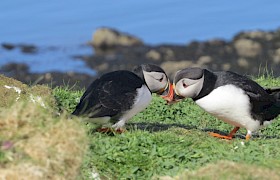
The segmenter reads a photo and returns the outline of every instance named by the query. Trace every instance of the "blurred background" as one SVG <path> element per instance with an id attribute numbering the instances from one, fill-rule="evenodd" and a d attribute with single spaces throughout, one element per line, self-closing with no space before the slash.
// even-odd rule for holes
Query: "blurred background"
<path id="1" fill-rule="evenodd" d="M 0 73 L 15 78 L 28 84 L 49 84 L 53 87 L 60 85 L 74 85 L 78 87 L 85 87 L 101 74 L 111 71 L 121 69 L 131 70 L 133 66 L 143 63 L 152 63 L 160 65 L 172 77 L 174 72 L 185 67 L 196 66 L 207 68 L 215 71 L 222 70 L 231 70 L 242 74 L 256 76 L 269 73 L 274 76 L 280 76 L 280 2 L 271 0 L 225 1 L 221 0 L 209 1 L 198 0 L 134 1 L 123 0 L 119 1 L 103 0 L 105 1 L 83 0 L 78 2 L 73 0 L 50 1 L 20 0 L 12 0 L 0 2 L 0 20 L 1 24 L 0 33 Z"/>

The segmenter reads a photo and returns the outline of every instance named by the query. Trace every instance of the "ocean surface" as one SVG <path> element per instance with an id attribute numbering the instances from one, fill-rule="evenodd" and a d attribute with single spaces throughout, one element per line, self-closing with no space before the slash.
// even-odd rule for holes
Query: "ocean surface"
<path id="1" fill-rule="evenodd" d="M 98 27 L 111 27 L 136 36 L 142 39 L 145 43 L 155 45 L 163 43 L 176 44 L 186 44 L 194 40 L 202 41 L 217 38 L 229 40 L 237 33 L 241 31 L 258 30 L 274 30 L 280 27 L 280 1 L 272 0 L 237 0 L 233 1 L 217 0 L 210 1 L 200 0 L 152 0 L 133 1 L 125 0 L 120 1 L 106 0 L 101 1 L 91 0 L 83 0 L 79 1 L 71 0 L 62 0 L 58 1 L 54 0 L 11 0 L 0 2 L 0 20 L 1 24 L 0 33 L 0 44 L 4 43 L 21 44 L 31 44 L 38 47 L 38 52 L 35 54 L 23 54 L 18 48 L 8 51 L 0 47 L 0 66 L 10 62 L 25 63 L 29 65 L 32 72 L 63 71 L 73 71 L 94 74 L 83 62 L 72 57 L 79 55 L 88 55 L 94 53 L 92 49 L 84 44 L 92 39 L 92 34 Z"/>

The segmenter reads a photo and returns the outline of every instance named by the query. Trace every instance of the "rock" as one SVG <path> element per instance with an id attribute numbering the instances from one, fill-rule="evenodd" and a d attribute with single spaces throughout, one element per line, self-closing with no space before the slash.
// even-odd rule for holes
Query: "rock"
<path id="1" fill-rule="evenodd" d="M 231 66 L 230 63 L 226 63 L 222 65 L 222 70 L 226 71 L 230 70 Z"/>
<path id="2" fill-rule="evenodd" d="M 157 61 L 160 60 L 161 56 L 161 54 L 155 50 L 151 49 L 153 50 L 151 50 L 147 53 L 146 54 L 146 58 Z"/>
<path id="3" fill-rule="evenodd" d="M 258 31 L 253 31 L 243 32 L 237 35 L 238 38 L 243 39 L 262 39 L 266 41 L 269 41 L 273 39 L 273 33 L 261 31 L 257 30 Z"/>
<path id="4" fill-rule="evenodd" d="M 211 57 L 209 56 L 203 56 L 199 57 L 199 59 L 197 61 L 198 66 L 199 65 L 203 65 L 211 63 L 213 61 Z"/>
<path id="5" fill-rule="evenodd" d="M 4 76 L 12 77 L 24 83 L 29 84 L 35 85 L 36 84 L 47 84 L 53 87 L 59 86 L 63 86 L 67 85 L 74 88 L 74 89 L 78 89 L 87 87 L 94 79 L 94 77 L 86 74 L 70 72 L 66 73 L 58 72 L 52 72 L 37 74 L 39 73 L 30 73 L 29 71 L 29 67 L 25 64 L 21 64 L 12 63 L 5 65 L 0 68 L 0 73 L 6 75 Z"/>
<path id="6" fill-rule="evenodd" d="M 17 73 L 24 72 L 24 73 L 28 71 L 29 69 L 29 67 L 25 64 L 14 63 L 10 63 L 8 64 L 7 64 L 1 67 L 0 70 L 1 73 L 8 72 L 12 72 Z M 13 76 L 12 74 L 11 76 Z"/>
<path id="7" fill-rule="evenodd" d="M 209 45 L 214 46 L 223 46 L 227 43 L 223 40 L 221 39 L 211 39 L 213 40 L 209 40 L 208 43 Z"/>
<path id="8" fill-rule="evenodd" d="M 261 44 L 255 41 L 248 39 L 240 39 L 236 41 L 235 40 L 234 46 L 239 56 L 251 58 L 253 58 L 261 54 L 262 52 L 262 48 Z"/>
<path id="9" fill-rule="evenodd" d="M 8 43 L 2 43 L 2 47 L 8 50 L 11 50 L 15 48 L 15 45 Z"/>
<path id="10" fill-rule="evenodd" d="M 36 53 L 37 51 L 37 47 L 33 45 L 20 44 L 22 45 L 18 45 L 22 52 L 25 53 Z"/>
<path id="11" fill-rule="evenodd" d="M 168 76 L 169 76 L 172 80 L 174 76 L 177 71 L 188 67 L 193 67 L 194 65 L 192 61 L 186 60 L 182 60 L 180 61 L 167 61 L 162 63 L 161 66 L 165 71 Z"/>
<path id="12" fill-rule="evenodd" d="M 16 44 L 6 43 L 2 43 L 2 47 L 8 50 L 12 50 L 16 48 L 20 48 L 21 52 L 26 53 L 36 53 L 37 51 L 37 47 L 33 45 L 23 44 L 18 44 L 20 45 Z"/>
<path id="13" fill-rule="evenodd" d="M 0 73 L 4 73 L 5 75 L 22 81 L 28 84 L 49 84 L 53 87 L 67 83 L 70 86 L 74 85 L 81 88 L 86 87 L 97 77 L 107 72 L 118 70 L 131 70 L 137 65 L 144 63 L 153 63 L 162 66 L 166 71 L 168 75 L 173 76 L 176 71 L 183 68 L 197 66 L 210 69 L 214 71 L 229 70 L 242 74 L 248 74 L 258 76 L 260 71 L 260 67 L 268 69 L 274 72 L 275 77 L 280 76 L 280 29 L 272 32 L 244 32 L 237 35 L 230 41 L 226 41 L 218 39 L 200 42 L 195 40 L 187 45 L 176 45 L 164 44 L 152 46 L 145 44 L 140 40 L 130 35 L 124 34 L 112 29 L 104 28 L 99 28 L 94 35 L 98 37 L 91 42 L 96 44 L 93 54 L 75 55 L 75 58 L 84 61 L 88 67 L 95 70 L 97 74 L 96 76 L 88 76 L 87 74 L 75 73 L 69 73 L 51 72 L 38 74 L 36 73 L 30 73 L 28 67 L 24 64 L 10 64 L 0 68 Z M 16 45 L 5 43 L 1 50 L 3 51 L 14 48 L 21 49 L 20 45 Z M 42 52 L 38 47 L 30 45 L 29 49 L 37 49 L 34 51 Z M 129 39 L 133 41 L 128 43 Z"/>
<path id="14" fill-rule="evenodd" d="M 273 56 L 273 62 L 277 64 L 280 64 L 280 48 L 278 48 L 275 52 Z"/>
<path id="15" fill-rule="evenodd" d="M 97 69 L 102 72 L 103 71 L 107 71 L 109 68 L 109 64 L 107 63 L 103 63 L 99 65 L 98 64 Z"/>
<path id="16" fill-rule="evenodd" d="M 249 66 L 249 62 L 244 58 L 239 58 L 237 61 L 238 65 L 243 68 L 247 69 Z"/>
<path id="17" fill-rule="evenodd" d="M 127 46 L 142 45 L 143 43 L 140 39 L 128 34 L 120 32 L 116 30 L 109 28 L 100 28 L 96 30 L 96 31 L 93 35 L 93 40 L 89 43 L 91 44 L 96 48 L 109 48 L 117 46 Z"/>
<path id="18" fill-rule="evenodd" d="M 163 53 L 164 60 L 169 61 L 171 61 L 175 59 L 175 55 L 173 50 L 170 48 L 165 47 L 161 47 L 160 49 L 161 53 L 162 51 Z"/>

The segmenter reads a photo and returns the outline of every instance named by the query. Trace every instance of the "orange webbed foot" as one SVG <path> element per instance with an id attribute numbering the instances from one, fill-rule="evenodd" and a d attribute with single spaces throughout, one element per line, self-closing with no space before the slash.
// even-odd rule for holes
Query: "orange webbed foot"
<path id="1" fill-rule="evenodd" d="M 231 140 L 235 134 L 240 128 L 241 127 L 235 127 L 229 134 L 228 136 L 227 134 L 227 136 L 212 132 L 209 133 L 211 136 L 223 139 Z"/>
<path id="2" fill-rule="evenodd" d="M 231 136 L 227 136 L 216 133 L 212 132 L 211 132 L 208 134 L 214 137 L 224 139 L 230 140 L 233 138 Z"/>
<path id="3" fill-rule="evenodd" d="M 251 131 L 247 130 L 246 139 L 246 141 L 249 141 L 251 137 L 252 133 Z"/>

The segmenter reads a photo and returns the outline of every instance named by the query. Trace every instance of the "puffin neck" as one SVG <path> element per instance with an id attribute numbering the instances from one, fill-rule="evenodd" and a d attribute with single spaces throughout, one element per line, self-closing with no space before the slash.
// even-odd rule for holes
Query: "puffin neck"
<path id="1" fill-rule="evenodd" d="M 152 93 L 145 80 L 143 70 L 141 66 L 139 66 L 133 70 L 133 74 L 134 72 L 144 83 L 147 87 L 151 93 Z"/>
<path id="2" fill-rule="evenodd" d="M 214 88 L 216 83 L 217 77 L 216 75 L 209 71 L 205 69 L 204 70 L 204 80 L 202 88 L 199 94 L 194 98 L 191 98 L 195 101 L 200 99 L 204 97 L 210 93 Z"/>

